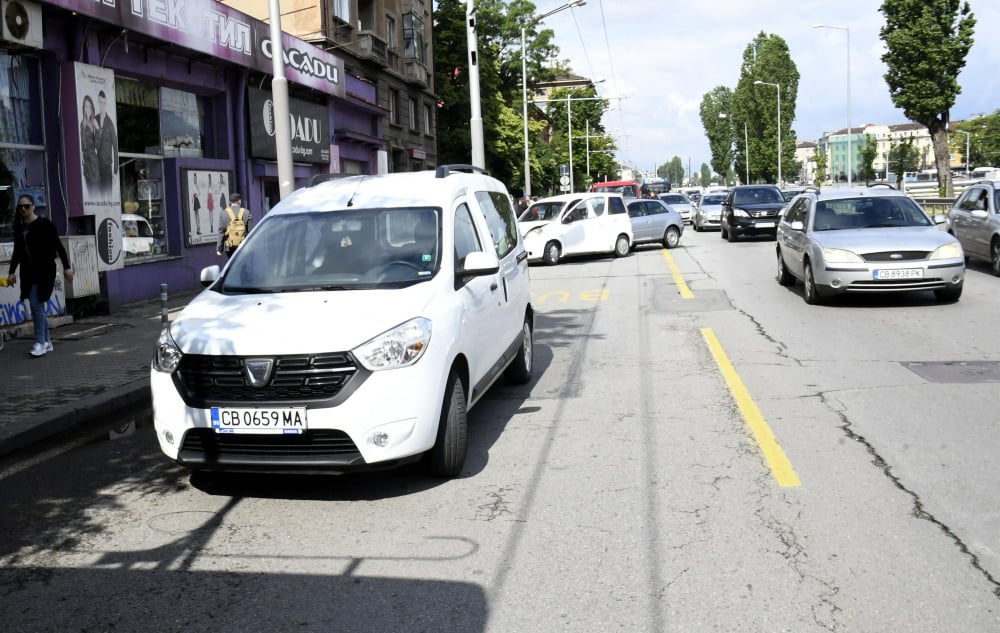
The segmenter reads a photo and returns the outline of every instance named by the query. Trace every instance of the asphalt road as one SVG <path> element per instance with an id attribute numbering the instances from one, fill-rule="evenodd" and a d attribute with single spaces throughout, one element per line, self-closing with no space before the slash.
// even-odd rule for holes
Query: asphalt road
<path id="1" fill-rule="evenodd" d="M 624 259 L 590 258 L 531 268 L 536 305 L 536 377 L 527 387 L 499 385 L 470 412 L 470 458 L 463 476 L 450 482 L 430 479 L 414 468 L 366 475 L 334 477 L 239 476 L 203 483 L 161 457 L 148 425 L 115 441 L 79 443 L 6 468 L 0 480 L 0 613 L 20 631 L 179 631 L 678 632 L 1000 632 L 1000 476 L 995 462 L 1000 439 L 995 413 L 1000 396 L 1000 338 L 993 335 L 1000 280 L 973 264 L 961 302 L 939 305 L 932 296 L 857 299 L 807 307 L 799 287 L 783 288 L 774 281 L 774 241 L 725 242 L 715 233 L 685 232 L 679 249 L 644 248 Z"/>

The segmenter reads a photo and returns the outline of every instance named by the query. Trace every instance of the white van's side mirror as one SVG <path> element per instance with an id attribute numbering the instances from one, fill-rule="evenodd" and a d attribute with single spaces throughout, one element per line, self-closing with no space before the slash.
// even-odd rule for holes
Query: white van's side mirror
<path id="1" fill-rule="evenodd" d="M 217 265 L 212 265 L 202 269 L 200 275 L 200 281 L 202 286 L 205 287 L 209 286 L 217 280 L 220 274 L 220 267 Z"/>
<path id="2" fill-rule="evenodd" d="M 494 253 L 480 251 L 469 253 L 465 258 L 464 263 L 456 272 L 456 279 L 466 277 L 493 274 L 499 272 L 499 261 Z"/>

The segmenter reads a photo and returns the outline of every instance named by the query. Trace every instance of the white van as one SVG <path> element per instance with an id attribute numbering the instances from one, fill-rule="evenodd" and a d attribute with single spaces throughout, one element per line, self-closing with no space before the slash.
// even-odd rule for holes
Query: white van
<path id="1" fill-rule="evenodd" d="M 340 178 L 298 190 L 275 206 L 253 229 L 222 270 L 212 265 L 201 272 L 204 289 L 161 334 L 156 348 L 150 376 L 156 437 L 164 454 L 195 470 L 343 471 L 394 466 L 422 457 L 431 474 L 448 478 L 462 473 L 467 451 L 466 414 L 501 376 L 517 384 L 529 381 L 532 369 L 533 312 L 527 260 L 509 193 L 501 182 L 472 166 L 440 166 L 438 170 Z"/>
<path id="2" fill-rule="evenodd" d="M 125 252 L 134 255 L 147 255 L 151 253 L 155 239 L 153 231 L 147 219 L 141 215 L 125 213 L 121 215 L 122 221 L 123 247 Z"/>

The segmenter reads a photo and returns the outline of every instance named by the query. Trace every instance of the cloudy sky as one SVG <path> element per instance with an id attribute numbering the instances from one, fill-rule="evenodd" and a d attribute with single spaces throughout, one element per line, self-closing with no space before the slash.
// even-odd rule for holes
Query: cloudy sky
<path id="1" fill-rule="evenodd" d="M 646 172 L 678 155 L 696 171 L 711 158 L 698 114 L 702 96 L 716 86 L 736 87 L 743 50 L 760 31 L 781 36 L 787 43 L 801 77 L 793 128 L 799 140 L 816 140 L 825 132 L 848 127 L 846 30 L 810 28 L 816 23 L 850 28 L 851 125 L 906 123 L 903 113 L 892 105 L 884 79 L 883 46 L 878 33 L 884 22 L 880 0 L 728 0 L 672 2 L 661 0 L 588 0 L 584 6 L 560 12 L 546 19 L 543 25 L 555 31 L 561 59 L 569 59 L 576 74 L 605 81 L 597 86 L 601 96 L 625 96 L 618 107 L 605 115 L 605 125 L 616 137 L 621 150 L 619 159 Z M 953 121 L 1000 109 L 1000 0 L 969 0 L 977 20 L 975 42 L 959 79 L 962 91 L 950 113 Z M 560 6 L 559 0 L 535 0 L 539 15 Z"/>

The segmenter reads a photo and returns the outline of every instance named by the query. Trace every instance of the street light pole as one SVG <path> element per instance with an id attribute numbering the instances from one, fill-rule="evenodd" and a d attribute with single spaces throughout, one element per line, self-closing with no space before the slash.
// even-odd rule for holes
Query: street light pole
<path id="1" fill-rule="evenodd" d="M 590 101 L 594 100 L 601 101 L 608 101 L 624 98 L 622 97 L 576 97 L 568 96 L 564 98 L 532 100 L 532 103 L 545 103 L 557 101 L 566 101 L 567 105 L 568 133 L 569 165 L 570 192 L 574 190 L 573 164 L 572 149 L 572 132 L 571 101 Z"/>
<path id="2" fill-rule="evenodd" d="M 782 156 L 781 133 L 781 122 L 780 85 L 776 83 L 763 82 L 763 81 L 758 80 L 754 82 L 757 85 L 766 85 L 775 87 L 777 91 L 777 125 L 778 161 L 778 175 L 777 179 L 779 188 L 782 184 Z"/>
<path id="3" fill-rule="evenodd" d="M 470 119 L 471 157 L 472 165 L 485 169 L 485 155 L 483 125 L 480 96 L 479 63 L 477 45 L 476 22 L 474 0 L 468 0 L 466 18 L 469 71 L 470 97 L 471 114 Z"/>
<path id="4" fill-rule="evenodd" d="M 274 124 L 275 129 L 276 157 L 278 172 L 279 196 L 282 200 L 295 190 L 294 171 L 291 143 L 290 103 L 287 80 L 284 69 L 284 51 L 280 18 L 279 0 L 269 0 L 269 22 L 272 58 L 272 95 L 275 119 Z"/>
<path id="5" fill-rule="evenodd" d="M 532 20 L 529 24 L 521 29 L 522 77 L 523 126 L 524 164 L 524 197 L 530 197 L 531 193 L 530 159 L 529 146 L 529 130 L 527 84 L 526 55 L 526 33 L 528 26 L 533 25 L 550 16 L 563 10 L 584 5 L 586 0 L 573 0 Z"/>
<path id="6" fill-rule="evenodd" d="M 847 55 L 847 64 L 846 68 L 847 84 L 846 96 L 847 100 L 848 131 L 847 146 L 848 187 L 852 187 L 853 179 L 853 155 L 852 138 L 853 134 L 852 125 L 851 84 L 851 70 L 850 51 L 851 47 L 850 38 L 850 28 L 820 24 L 815 24 L 812 28 L 826 28 L 845 31 L 846 35 Z"/>
<path id="7" fill-rule="evenodd" d="M 955 131 L 966 135 L 966 148 L 965 153 L 966 175 L 966 179 L 970 179 L 970 160 L 969 156 L 970 150 L 970 140 L 971 136 L 970 133 L 962 130 L 956 129 Z"/>

